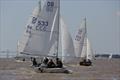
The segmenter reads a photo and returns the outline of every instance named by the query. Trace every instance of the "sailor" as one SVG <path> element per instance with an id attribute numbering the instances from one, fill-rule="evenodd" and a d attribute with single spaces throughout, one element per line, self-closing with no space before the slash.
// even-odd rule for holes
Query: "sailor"
<path id="1" fill-rule="evenodd" d="M 33 58 L 32 63 L 33 61 L 33 66 L 37 67 L 37 63 L 36 58 Z"/>
<path id="2" fill-rule="evenodd" d="M 55 68 L 55 64 L 52 59 L 49 59 L 47 66 L 49 68 Z"/>
<path id="3" fill-rule="evenodd" d="M 43 63 L 47 64 L 49 60 L 48 59 L 47 57 L 44 57 Z"/>
<path id="4" fill-rule="evenodd" d="M 63 65 L 62 61 L 58 58 L 56 60 L 56 67 L 58 68 L 62 68 L 63 66 Z"/>
<path id="5" fill-rule="evenodd" d="M 88 59 L 87 61 L 91 66 L 92 63 L 90 59 Z"/>
<path id="6" fill-rule="evenodd" d="M 23 61 L 25 61 L 25 58 L 23 58 Z"/>
<path id="7" fill-rule="evenodd" d="M 48 60 L 47 56 L 46 58 L 45 56 L 42 63 L 40 66 L 42 68 L 47 68 Z"/>
<path id="8" fill-rule="evenodd" d="M 84 60 L 82 61 L 86 63 L 87 62 L 85 58 Z"/>

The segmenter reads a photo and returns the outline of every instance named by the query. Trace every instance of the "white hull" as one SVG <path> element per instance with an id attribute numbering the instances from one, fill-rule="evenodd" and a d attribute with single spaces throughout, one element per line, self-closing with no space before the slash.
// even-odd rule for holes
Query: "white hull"
<path id="1" fill-rule="evenodd" d="M 37 70 L 35 71 L 42 73 L 71 73 L 71 71 L 70 71 L 65 68 L 37 68 Z"/>

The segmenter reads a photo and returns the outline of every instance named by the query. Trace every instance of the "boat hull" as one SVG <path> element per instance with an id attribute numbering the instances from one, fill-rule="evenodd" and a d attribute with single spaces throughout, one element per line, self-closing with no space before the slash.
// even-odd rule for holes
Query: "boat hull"
<path id="1" fill-rule="evenodd" d="M 37 72 L 44 73 L 70 73 L 70 71 L 65 68 L 37 68 Z"/>
<path id="2" fill-rule="evenodd" d="M 91 66 L 92 64 L 92 62 L 80 62 L 79 64 L 83 66 Z"/>

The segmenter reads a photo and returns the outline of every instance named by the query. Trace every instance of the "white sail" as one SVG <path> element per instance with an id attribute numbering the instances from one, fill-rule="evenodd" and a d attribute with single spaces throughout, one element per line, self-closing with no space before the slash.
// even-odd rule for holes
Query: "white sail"
<path id="1" fill-rule="evenodd" d="M 80 57 L 80 55 L 82 51 L 83 45 L 85 34 L 86 30 L 85 32 L 85 21 L 84 19 L 80 26 L 75 36 L 74 42 L 74 46 L 75 52 L 76 57 Z"/>
<path id="2" fill-rule="evenodd" d="M 63 18 L 60 19 L 61 33 L 61 37 L 62 51 L 62 58 L 63 62 L 69 62 L 74 59 L 75 55 L 74 54 L 74 50 L 73 41 L 71 36 L 65 23 L 63 19 Z"/>
<path id="3" fill-rule="evenodd" d="M 48 56 L 56 56 L 57 50 L 57 40 L 52 46 L 50 49 L 49 54 L 48 52 Z"/>
<path id="4" fill-rule="evenodd" d="M 23 43 L 24 46 L 22 46 L 23 50 L 18 51 L 25 54 L 35 55 L 39 55 L 43 56 L 48 55 L 48 54 L 50 50 L 50 49 L 55 42 L 57 39 L 58 41 L 59 29 L 59 7 L 60 1 L 58 0 L 46 0 L 45 4 L 44 4 L 43 8 L 40 13 L 37 13 L 41 15 L 33 17 L 32 16 L 32 21 L 31 21 L 27 24 L 27 28 L 24 34 L 24 39 L 21 41 L 24 41 L 24 45 Z"/>
<path id="5" fill-rule="evenodd" d="M 94 57 L 94 53 L 91 45 L 89 40 L 87 38 L 87 59 L 88 59 L 92 60 Z"/>
<path id="6" fill-rule="evenodd" d="M 79 57 L 86 59 L 92 60 L 94 58 L 94 54 L 92 48 L 92 47 L 89 40 L 87 39 L 89 38 L 84 38 L 84 42 L 83 49 L 82 48 L 81 56 Z M 86 39 L 88 40 L 85 40 Z M 87 42 L 86 43 L 86 41 L 87 41 Z"/>
<path id="7" fill-rule="evenodd" d="M 26 28 L 21 40 L 18 41 L 17 48 L 17 52 L 19 53 L 24 52 L 24 50 L 28 42 L 31 35 L 32 34 L 30 34 L 32 30 L 31 31 L 30 27 L 27 26 L 28 25 L 36 26 L 31 24 L 31 23 L 34 18 L 35 21 L 37 17 L 39 17 L 41 9 L 41 2 L 38 3 L 40 4 L 36 7 L 34 9 L 31 16 L 30 17 L 27 24 L 26 27 Z M 28 35 L 28 33 L 29 33 L 29 34 Z"/>
<path id="8" fill-rule="evenodd" d="M 61 57 L 63 62 L 69 62 L 75 58 L 74 50 L 73 41 L 71 36 L 65 23 L 62 17 L 60 17 L 60 26 L 59 39 L 59 53 L 62 53 L 58 55 L 60 56 L 58 57 Z M 57 42 L 55 42 L 55 43 L 51 48 L 49 54 L 49 56 L 55 56 L 56 51 L 57 52 L 56 48 L 57 50 Z M 60 52 L 61 51 L 63 52 Z"/>
<path id="9" fill-rule="evenodd" d="M 86 40 L 88 38 L 84 38 L 82 49 L 81 53 L 79 53 L 81 58 L 86 58 L 87 54 L 87 51 L 86 48 L 87 50 L 86 46 L 87 48 L 86 43 L 87 45 Z"/>

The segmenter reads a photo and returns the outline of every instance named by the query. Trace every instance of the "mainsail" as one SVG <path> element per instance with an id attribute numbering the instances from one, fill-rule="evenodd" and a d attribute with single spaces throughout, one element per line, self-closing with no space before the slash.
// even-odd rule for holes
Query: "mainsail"
<path id="1" fill-rule="evenodd" d="M 59 11 L 60 1 L 58 0 L 46 0 L 45 4 L 44 5 L 42 10 L 37 12 L 35 9 L 36 12 L 33 11 L 33 13 L 35 13 L 40 14 L 38 15 L 33 14 L 33 15 L 30 21 L 28 22 L 26 31 L 24 32 L 24 36 L 22 41 L 24 44 L 18 49 L 20 53 L 39 56 L 44 56 L 48 55 L 48 54 L 50 50 L 50 49 L 53 45 L 57 41 L 58 44 L 59 36 Z M 20 45 L 22 44 L 20 41 Z M 36 9 L 39 10 L 39 9 L 40 8 Z"/>
<path id="2" fill-rule="evenodd" d="M 79 28 L 75 36 L 74 42 L 74 46 L 75 52 L 76 57 L 80 57 L 80 55 L 82 51 L 84 39 L 86 31 L 84 30 L 86 30 L 85 27 L 85 19 L 84 19 Z"/>
<path id="3" fill-rule="evenodd" d="M 23 35 L 21 40 L 19 40 L 17 46 L 17 50 L 18 54 L 21 53 L 23 53 L 25 48 L 29 41 L 29 39 L 31 35 L 31 31 L 32 31 L 30 26 L 27 25 L 30 25 L 35 26 L 35 23 L 34 25 L 30 23 L 34 22 L 36 17 L 39 17 L 41 9 L 41 0 L 38 5 L 38 6 L 35 7 L 33 11 L 31 16 L 30 16 L 27 24 L 25 28 L 26 28 Z"/>

